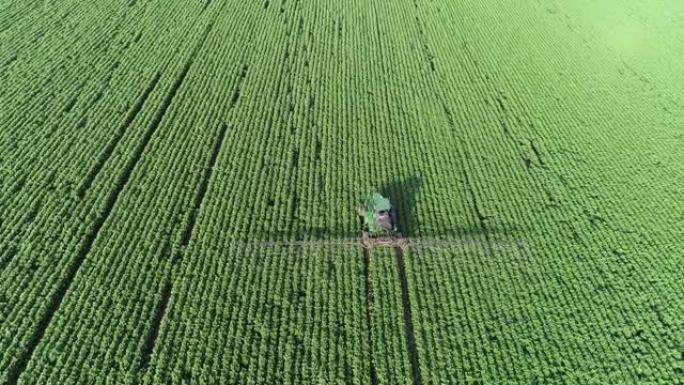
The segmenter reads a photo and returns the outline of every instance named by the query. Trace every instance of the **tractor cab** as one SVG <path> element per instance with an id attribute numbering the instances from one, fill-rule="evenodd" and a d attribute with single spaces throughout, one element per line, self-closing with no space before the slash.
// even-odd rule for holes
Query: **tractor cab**
<path id="1" fill-rule="evenodd" d="M 364 238 L 392 235 L 397 231 L 396 224 L 395 212 L 389 200 L 377 192 L 371 192 L 360 201 L 358 212 L 361 228 L 364 234 Z"/>

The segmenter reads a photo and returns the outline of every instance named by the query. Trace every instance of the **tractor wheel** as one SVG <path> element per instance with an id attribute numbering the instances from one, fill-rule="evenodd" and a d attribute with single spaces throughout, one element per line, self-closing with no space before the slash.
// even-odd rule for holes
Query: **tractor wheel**
<path id="1" fill-rule="evenodd" d="M 397 232 L 397 218 L 396 211 L 394 207 L 392 207 L 389 212 L 391 224 L 395 232 L 396 230 Z"/>
<path id="2" fill-rule="evenodd" d="M 367 231 L 363 231 L 362 234 L 362 246 L 365 248 L 370 248 L 371 244 L 370 236 L 369 235 Z"/>

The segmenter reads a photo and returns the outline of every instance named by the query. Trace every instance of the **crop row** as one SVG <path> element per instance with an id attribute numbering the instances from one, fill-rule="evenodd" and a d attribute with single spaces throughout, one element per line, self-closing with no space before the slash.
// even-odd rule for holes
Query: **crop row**
<path id="1" fill-rule="evenodd" d="M 358 166 L 359 175 L 351 176 L 345 167 L 334 166 L 364 158 L 363 144 L 375 149 L 376 144 L 363 138 L 345 140 L 346 129 L 365 135 L 369 134 L 336 119 L 338 94 L 357 92 L 353 87 L 335 88 L 336 75 L 325 70 L 343 54 L 333 49 L 336 42 L 317 43 L 317 30 L 338 29 L 317 21 L 324 10 L 316 5 L 300 6 L 286 9 L 283 16 L 303 22 L 299 26 L 282 19 L 278 13 L 264 17 L 275 17 L 268 39 L 260 37 L 251 57 L 239 104 L 227 121 L 230 131 L 216 165 L 193 232 L 174 283 L 172 296 L 144 382 L 151 383 L 194 381 L 239 383 L 246 382 L 287 383 L 335 382 L 358 383 L 412 383 L 399 285 L 393 253 L 371 253 L 366 269 L 360 249 L 299 251 L 295 248 L 269 250 L 259 247 L 257 242 L 317 238 L 352 241 L 359 238 L 353 207 L 360 183 L 373 184 L 373 170 Z M 372 109 L 364 108 L 358 115 L 370 120 Z M 382 176 L 388 169 L 377 169 Z"/>
<path id="2" fill-rule="evenodd" d="M 682 371 L 673 342 L 681 339 L 671 325 L 682 304 L 673 297 L 680 274 L 675 267 L 672 206 L 676 200 L 665 173 L 678 171 L 647 165 L 633 154 L 662 150 L 669 154 L 669 142 L 654 138 L 638 123 L 644 119 L 660 119 L 668 113 L 654 110 L 659 101 L 630 112 L 629 99 L 612 90 L 633 87 L 635 82 L 608 75 L 616 59 L 588 54 L 596 48 L 579 33 L 549 38 L 546 18 L 556 18 L 538 7 L 485 8 L 473 2 L 438 6 L 416 4 L 414 32 L 429 55 L 417 52 L 409 63 L 418 63 L 422 57 L 433 57 L 435 74 L 424 79 L 434 91 L 427 100 L 444 107 L 443 115 L 453 136 L 444 138 L 454 157 L 462 162 L 460 183 L 454 186 L 448 212 L 461 212 L 452 228 L 461 229 L 479 239 L 479 247 L 409 253 L 407 268 L 414 314 L 423 383 L 458 383 L 481 382 L 543 383 L 670 382 Z M 383 27 L 387 34 L 398 35 L 406 28 L 387 21 Z M 462 14 L 472 15 L 472 22 L 457 25 L 447 21 Z M 510 52 L 521 41 L 539 41 L 533 48 Z M 512 28 L 509 20 L 520 20 L 524 28 Z M 497 247 L 507 240 L 517 241 L 517 246 Z M 398 75 L 409 82 L 414 69 Z M 581 51 L 583 62 L 567 54 Z M 591 62 L 591 75 L 579 69 Z M 491 21 L 491 28 L 481 28 L 482 19 Z M 672 131 L 666 124 L 657 130 Z M 624 187 L 636 184 L 644 189 Z M 591 93 L 584 87 L 591 82 Z"/>
<path id="3" fill-rule="evenodd" d="M 556 17 L 538 5 L 485 7 L 476 2 L 244 3 L 226 0 L 192 6 L 137 2 L 108 19 L 105 6 L 87 5 L 62 14 L 76 27 L 73 41 L 37 37 L 36 46 L 17 41 L 12 46 L 34 50 L 38 65 L 31 70 L 23 53 L 0 71 L 15 78 L 32 71 L 36 89 L 25 91 L 26 79 L 1 94 L 15 99 L 15 108 L 1 121 L 13 129 L 0 133 L 0 147 L 13 155 L 3 166 L 0 197 L 3 219 L 0 237 L 1 374 L 12 382 L 173 383 L 515 383 L 670 382 L 682 372 L 679 325 L 684 304 L 676 295 L 682 275 L 678 262 L 676 184 L 665 177 L 682 171 L 666 162 L 645 165 L 631 154 L 647 155 L 660 149 L 637 113 L 614 90 L 629 87 L 608 74 L 615 59 L 589 54 L 599 50 L 580 35 L 553 36 L 547 29 Z M 361 253 L 360 249 L 268 250 L 258 246 L 259 241 L 357 240 L 356 198 L 372 186 L 380 189 L 398 208 L 400 229 L 405 236 L 455 241 L 453 248 Z M 588 74 L 570 52 L 580 52 L 600 75 Z M 597 100 L 591 100 L 581 81 L 585 76 L 596 81 Z M 85 32 L 94 19 L 105 23 L 95 35 Z M 641 110 L 649 119 L 660 116 L 656 104 Z M 656 128 L 660 137 L 675 135 L 673 126 Z M 617 105 L 611 112 L 600 112 L 595 102 Z M 526 48 L 514 40 L 524 37 L 539 43 Z M 669 141 L 662 151 L 679 160 Z M 80 65 L 70 66 L 69 55 L 78 55 Z M 108 33 L 117 37 L 113 45 L 106 44 Z M 633 181 L 641 190 L 622 186 Z"/>
<path id="4" fill-rule="evenodd" d="M 81 99 L 65 117 L 55 117 L 56 130 L 65 130 L 54 137 L 50 135 L 49 126 L 43 126 L 43 133 L 36 137 L 32 152 L 16 152 L 12 159 L 17 162 L 29 159 L 39 153 L 59 159 L 55 165 L 48 165 L 34 162 L 32 166 L 24 166 L 28 172 L 16 173 L 16 178 L 23 178 L 33 172 L 41 184 L 31 182 L 33 176 L 19 188 L 13 188 L 4 211 L 8 214 L 22 211 L 24 202 L 41 205 L 28 221 L 24 220 L 17 228 L 3 227 L 2 243 L 12 250 L 2 262 L 2 290 L 4 302 L 3 323 L 2 376 L 13 382 L 21 375 L 28 379 L 37 374 L 24 372 L 24 368 L 38 353 L 36 346 L 52 335 L 44 329 L 54 322 L 59 324 L 59 314 L 70 314 L 71 308 L 79 308 L 78 303 L 71 304 L 63 298 L 67 291 L 80 286 L 79 271 L 82 266 L 88 271 L 96 250 L 108 250 L 122 256 L 122 249 L 102 239 L 118 227 L 110 221 L 117 216 L 116 206 L 121 205 L 119 197 L 131 189 L 131 175 L 136 170 L 151 137 L 166 114 L 164 96 L 176 91 L 173 84 L 180 71 L 178 62 L 159 60 L 158 53 L 151 46 L 163 47 L 165 39 L 173 39 L 172 34 L 163 37 L 155 34 L 149 41 L 140 41 L 149 48 L 145 53 L 138 51 L 134 57 L 126 56 L 108 60 L 120 60 L 122 73 L 113 76 L 102 72 L 92 83 L 95 92 L 111 80 L 111 89 L 87 110 L 80 110 Z M 146 87 L 154 74 L 129 72 L 135 62 L 137 67 L 144 63 L 166 74 L 129 127 L 121 127 L 128 109 L 132 108 L 138 93 Z M 99 154 L 117 130 L 123 130 L 124 139 L 119 141 L 116 150 L 82 198 L 75 197 L 77 184 L 98 164 Z M 100 125 L 84 126 L 91 135 L 85 133 L 71 114 L 95 117 Z M 194 138 L 210 145 L 213 138 L 208 134 Z M 110 107 L 119 103 L 127 107 L 117 112 Z M 184 24 L 175 23 L 177 34 L 183 31 Z M 172 20 L 168 14 L 163 20 L 170 25 Z M 181 59 L 190 55 L 189 49 L 185 49 Z M 24 139 L 32 140 L 31 132 L 27 132 Z M 61 348 L 49 352 L 53 358 Z M 55 108 L 55 104 L 47 103 L 44 108 Z M 106 307 L 88 310 L 102 312 Z M 49 366 L 50 360 L 38 362 Z M 116 55 L 120 53 L 116 48 L 111 54 Z M 87 97 L 82 102 L 88 104 Z"/>

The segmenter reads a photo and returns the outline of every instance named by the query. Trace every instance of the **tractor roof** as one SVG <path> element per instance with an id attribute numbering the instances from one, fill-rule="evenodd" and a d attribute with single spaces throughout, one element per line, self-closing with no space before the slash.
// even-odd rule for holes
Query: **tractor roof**
<path id="1" fill-rule="evenodd" d="M 390 201 L 377 192 L 373 192 L 369 194 L 367 199 L 368 209 L 375 211 L 382 211 L 389 210 L 391 207 Z"/>

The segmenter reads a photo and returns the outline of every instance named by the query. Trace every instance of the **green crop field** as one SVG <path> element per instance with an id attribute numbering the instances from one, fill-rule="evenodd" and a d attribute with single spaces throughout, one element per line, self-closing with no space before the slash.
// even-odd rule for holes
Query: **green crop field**
<path id="1" fill-rule="evenodd" d="M 672 0 L 459 0 L 397 1 L 209 0 L 0 0 L 0 384 L 394 384 L 417 385 L 460 384 L 684 384 L 684 2 Z M 357 209 L 359 198 L 373 188 L 387 196 L 396 208 L 399 230 L 408 243 L 392 248 L 362 248 Z"/>

